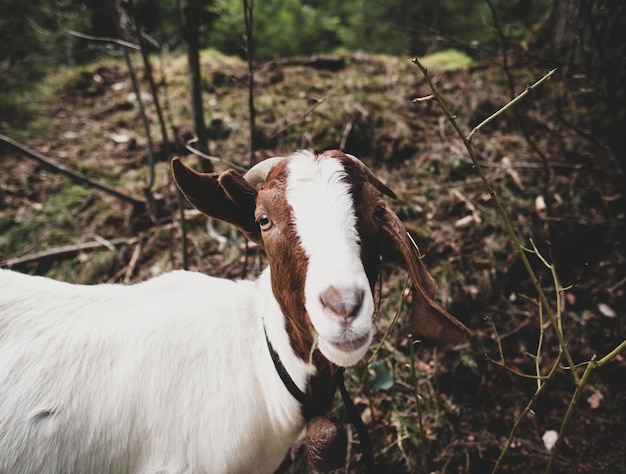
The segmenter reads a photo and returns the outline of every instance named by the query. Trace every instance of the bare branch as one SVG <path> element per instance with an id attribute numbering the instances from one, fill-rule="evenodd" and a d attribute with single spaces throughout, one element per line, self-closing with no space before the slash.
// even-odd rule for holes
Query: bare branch
<path id="1" fill-rule="evenodd" d="M 112 195 L 141 209 L 145 209 L 145 201 L 126 194 L 119 190 L 101 181 L 90 178 L 76 171 L 70 169 L 62 164 L 55 162 L 42 154 L 6 136 L 0 134 L 0 140 L 8 144 L 13 148 L 26 156 L 34 159 L 53 171 L 58 172 L 68 177 L 78 184 L 86 184 Z"/>
<path id="2" fill-rule="evenodd" d="M 545 81 L 552 77 L 556 70 L 557 69 L 552 69 L 540 79 L 533 84 L 526 87 L 524 91 L 514 98 L 509 102 L 498 110 L 493 114 L 485 119 L 480 124 L 473 128 L 471 132 L 466 136 L 467 140 L 471 142 L 474 135 L 483 127 L 506 111 L 514 105 L 521 100 L 527 95 L 534 89 Z"/>
<path id="3" fill-rule="evenodd" d="M 206 154 L 198 149 L 191 146 L 190 144 L 198 142 L 198 138 L 194 138 L 185 143 L 185 147 L 189 152 L 206 160 L 213 162 L 220 162 L 225 164 L 239 171 L 246 172 L 247 170 L 246 168 L 222 158 Z"/>
<path id="4" fill-rule="evenodd" d="M 264 146 L 293 126 L 305 120 L 307 116 L 311 114 L 318 106 L 325 102 L 326 98 L 316 99 L 316 102 L 300 115 L 297 119 L 293 121 L 288 123 L 276 132 L 265 141 L 261 146 Z"/>
<path id="5" fill-rule="evenodd" d="M 148 182 L 144 186 L 143 190 L 147 205 L 146 208 L 151 219 L 155 224 L 158 220 L 157 215 L 157 211 L 151 189 L 153 178 L 154 149 L 146 113 L 143 101 L 141 97 L 141 92 L 129 50 L 124 48 L 123 53 L 127 67 L 133 90 L 135 94 L 139 111 L 147 142 L 148 168 L 149 175 Z M 124 36 L 120 14 L 117 3 L 111 0 L 112 9 L 114 13 L 115 29 L 119 38 Z"/>
<path id="6" fill-rule="evenodd" d="M 249 166 L 252 167 L 255 163 L 255 152 L 257 147 L 256 138 L 256 112 L 254 100 L 254 89 L 255 85 L 254 81 L 253 52 L 253 29 L 254 31 L 253 22 L 254 0 L 243 0 L 243 5 L 245 29 L 246 49 L 248 72 L 248 98 L 249 120 L 249 131 L 250 135 L 249 142 L 250 151 Z"/>
<path id="7" fill-rule="evenodd" d="M 82 33 L 64 27 L 64 31 L 69 34 L 76 37 L 93 41 L 105 42 L 107 43 L 116 44 L 125 48 L 131 49 L 139 51 L 141 46 L 124 40 L 108 37 L 99 37 L 86 34 Z"/>
<path id="8" fill-rule="evenodd" d="M 57 247 L 19 257 L 11 258 L 0 261 L 0 266 L 5 267 L 11 267 L 46 259 L 53 258 L 60 258 L 74 255 L 80 251 L 91 250 L 102 248 L 110 248 L 111 246 L 126 245 L 132 245 L 138 242 L 140 239 L 136 237 L 132 238 L 121 238 L 109 240 L 98 238 L 91 242 L 87 242 L 73 245 L 69 245 Z"/>
<path id="9" fill-rule="evenodd" d="M 548 301 L 544 291 L 513 227 L 512 223 L 504 206 L 479 163 L 474 149 L 470 141 L 462 132 L 454 114 L 450 110 L 437 90 L 427 70 L 416 57 L 413 62 L 419 68 L 426 80 L 437 102 L 465 146 L 484 185 L 494 202 L 495 207 L 508 233 L 536 291 L 543 307 L 557 333 L 560 346 L 570 367 L 575 366 L 562 332 L 558 330 L 560 326 L 554 311 Z M 571 373 L 575 383 L 579 383 L 579 376 L 576 371 L 572 369 Z M 550 72 L 534 85 L 542 82 L 552 74 Z"/>
<path id="10" fill-rule="evenodd" d="M 422 97 L 418 97 L 412 100 L 413 103 L 416 103 L 429 101 L 433 99 L 434 97 L 435 96 L 431 94 Z"/>

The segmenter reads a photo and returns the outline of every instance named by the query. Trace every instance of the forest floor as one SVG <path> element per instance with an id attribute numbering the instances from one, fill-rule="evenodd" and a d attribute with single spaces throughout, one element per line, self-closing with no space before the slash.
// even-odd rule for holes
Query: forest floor
<path id="1" fill-rule="evenodd" d="M 537 373 L 546 376 L 560 351 L 557 336 L 537 303 L 537 294 L 462 143 L 435 102 L 413 102 L 431 92 L 420 71 L 407 59 L 362 55 L 344 55 L 276 61 L 259 66 L 256 73 L 257 159 L 306 147 L 319 151 L 336 147 L 358 156 L 399 195 L 390 205 L 403 220 L 425 254 L 425 261 L 438 284 L 437 298 L 474 332 L 470 343 L 453 347 L 422 341 L 415 345 L 416 382 L 412 376 L 408 325 L 404 316 L 375 353 L 377 344 L 402 305 L 406 273 L 397 260 L 383 262 L 377 339 L 367 359 L 348 371 L 347 385 L 370 431 L 380 472 L 490 473 L 510 433 L 514 436 L 497 472 L 522 473 L 543 472 L 551 454 L 542 437 L 553 429 L 558 432 L 576 386 L 564 359 L 513 434 L 514 424 L 538 389 Z M 592 127 L 597 97 L 580 78 L 558 74 L 475 135 L 473 143 L 486 174 L 504 205 L 523 246 L 539 251 L 527 254 L 552 307 L 558 310 L 566 342 L 580 376 L 591 358 L 604 356 L 626 339 L 626 200 L 623 175 Z M 167 153 L 188 156 L 184 143 L 192 137 L 184 58 L 167 57 L 154 68 L 160 87 L 170 135 L 169 151 L 164 147 L 153 102 L 147 103 L 148 120 L 155 147 L 154 214 L 53 170 L 0 143 L 0 265 L 78 283 L 133 282 L 183 266 L 178 198 L 170 178 Z M 24 100 L 29 118 L 0 117 L 0 130 L 63 165 L 142 199 L 149 176 L 145 135 L 124 64 L 110 59 L 98 63 L 60 71 Z M 553 472 L 574 473 L 626 473 L 626 361 L 623 352 L 594 372 L 578 400 Z M 246 66 L 242 61 L 206 51 L 202 61 L 211 153 L 245 168 L 250 164 Z M 499 64 L 485 62 L 450 71 L 430 66 L 430 75 L 466 133 L 511 99 L 507 79 Z M 186 250 L 190 269 L 227 277 L 255 276 L 264 260 L 257 249 L 246 246 L 243 237 L 216 223 L 216 231 L 227 237 L 220 240 L 209 234 L 205 219 L 189 209 L 185 212 L 189 242 Z M 517 94 L 548 71 L 519 60 L 510 70 Z M 307 472 L 302 450 L 295 450 L 286 472 Z M 344 472 L 360 472 L 359 447 L 352 445 Z M 184 161 L 199 168 L 199 158 L 189 155 Z M 343 407 L 337 399 L 335 412 L 343 418 Z M 217 172 L 230 165 L 215 162 Z"/>

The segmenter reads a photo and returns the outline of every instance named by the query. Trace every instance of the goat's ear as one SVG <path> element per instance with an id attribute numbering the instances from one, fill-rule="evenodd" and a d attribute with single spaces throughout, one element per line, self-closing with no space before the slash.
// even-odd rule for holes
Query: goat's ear
<path id="1" fill-rule="evenodd" d="M 254 218 L 255 205 L 257 192 L 235 171 L 229 170 L 221 174 L 215 173 L 200 173 L 193 170 L 182 163 L 179 158 L 174 158 L 171 164 L 174 181 L 188 202 L 199 211 L 208 216 L 231 224 L 241 230 L 248 239 L 261 245 L 260 230 Z"/>
<path id="2" fill-rule="evenodd" d="M 411 330 L 417 335 L 437 341 L 446 342 L 462 342 L 467 340 L 470 335 L 469 329 L 449 313 L 433 299 L 436 288 L 435 282 L 425 267 L 415 246 L 401 221 L 391 210 L 387 209 L 384 217 L 382 230 L 389 241 L 403 256 L 412 281 L 412 296 L 413 302 L 411 320 Z"/>

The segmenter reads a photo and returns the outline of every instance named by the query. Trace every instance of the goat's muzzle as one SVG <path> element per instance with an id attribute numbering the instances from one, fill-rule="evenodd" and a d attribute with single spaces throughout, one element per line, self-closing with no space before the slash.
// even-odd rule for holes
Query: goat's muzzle
<path id="1" fill-rule="evenodd" d="M 330 286 L 320 295 L 320 301 L 324 309 L 328 311 L 330 315 L 342 323 L 347 324 L 358 315 L 363 304 L 365 292 L 362 288 L 352 288 L 340 289 L 334 286 Z"/>

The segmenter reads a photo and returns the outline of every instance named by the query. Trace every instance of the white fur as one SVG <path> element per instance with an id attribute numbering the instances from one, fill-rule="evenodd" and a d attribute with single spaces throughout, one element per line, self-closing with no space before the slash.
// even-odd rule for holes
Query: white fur
<path id="1" fill-rule="evenodd" d="M 301 389 L 312 369 L 297 358 L 290 349 L 279 308 L 271 294 L 268 270 L 256 282 L 246 281 L 234 282 L 190 272 L 176 271 L 134 286 L 103 285 L 78 286 L 0 269 L 0 473 L 234 473 L 273 472 L 303 427 L 299 406 L 277 377 L 263 334 L 261 315 L 265 318 L 276 350 Z"/>
<path id="2" fill-rule="evenodd" d="M 372 315 L 374 311 L 374 302 L 360 256 L 359 236 L 356 227 L 356 217 L 344 169 L 336 159 L 326 159 L 316 160 L 311 152 L 301 152 L 289 164 L 287 199 L 293 210 L 298 234 L 308 259 L 308 264 L 305 291 L 306 309 L 319 336 L 319 348 L 326 358 L 341 366 L 352 366 L 365 355 L 373 336 Z M 355 291 L 364 294 L 364 301 L 357 316 L 348 324 L 332 316 L 320 302 L 320 296 L 331 285 L 346 292 L 346 299 Z M 337 344 L 350 345 L 355 342 L 359 343 L 349 351 L 340 349 Z"/>

